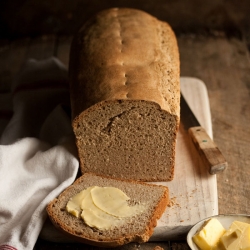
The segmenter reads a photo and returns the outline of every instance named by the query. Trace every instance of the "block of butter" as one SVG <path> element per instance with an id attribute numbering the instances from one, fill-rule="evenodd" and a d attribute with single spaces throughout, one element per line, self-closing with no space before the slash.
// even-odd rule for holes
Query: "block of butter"
<path id="1" fill-rule="evenodd" d="M 218 246 L 221 237 L 225 232 L 226 231 L 225 229 L 217 219 L 213 218 L 205 222 L 201 229 L 193 236 L 193 240 L 198 247 L 203 250 L 210 250 L 219 249 Z"/>
<path id="2" fill-rule="evenodd" d="M 193 240 L 198 247 L 202 250 L 250 250 L 250 224 L 238 221 L 233 221 L 228 230 L 225 229 L 220 222 L 216 218 L 212 218 L 204 223 L 201 229 L 193 236 Z"/>
<path id="3" fill-rule="evenodd" d="M 231 225 L 230 227 L 221 238 L 221 242 L 223 247 L 225 247 L 221 249 L 232 250 L 250 250 L 250 224 L 238 221 L 234 221 Z"/>

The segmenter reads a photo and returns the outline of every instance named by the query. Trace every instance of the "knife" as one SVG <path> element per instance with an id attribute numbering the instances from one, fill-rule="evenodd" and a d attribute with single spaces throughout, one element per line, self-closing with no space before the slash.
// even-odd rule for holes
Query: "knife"
<path id="1" fill-rule="evenodd" d="M 191 138 L 205 165 L 209 170 L 209 174 L 215 174 L 224 170 L 227 168 L 228 164 L 226 160 L 217 146 L 207 133 L 205 129 L 202 127 L 190 108 L 185 99 L 182 94 L 180 103 L 181 109 L 181 121 L 184 127 L 188 132 Z"/>

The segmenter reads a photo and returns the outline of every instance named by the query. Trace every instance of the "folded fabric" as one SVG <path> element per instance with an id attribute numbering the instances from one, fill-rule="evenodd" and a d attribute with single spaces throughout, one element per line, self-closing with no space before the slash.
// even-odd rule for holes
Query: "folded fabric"
<path id="1" fill-rule="evenodd" d="M 31 59 L 27 61 L 14 79 L 12 87 L 13 101 L 13 108 L 14 114 L 12 118 L 1 136 L 0 144 L 4 145 L 13 143 L 18 139 L 26 137 L 34 137 L 39 138 L 39 134 L 44 121 L 56 106 L 60 105 L 69 106 L 70 104 L 68 86 L 68 75 L 65 66 L 58 60 L 52 57 L 46 60 L 38 61 Z"/>
<path id="2" fill-rule="evenodd" d="M 41 61 L 29 60 L 24 66 L 13 83 L 13 104 L 14 114 L 1 137 L 0 154 L 0 250 L 5 249 L 33 249 L 46 218 L 46 205 L 74 181 L 78 171 L 79 163 L 69 116 L 67 112 L 69 108 L 69 100 L 67 72 L 65 68 L 60 61 L 55 58 L 51 58 Z"/>

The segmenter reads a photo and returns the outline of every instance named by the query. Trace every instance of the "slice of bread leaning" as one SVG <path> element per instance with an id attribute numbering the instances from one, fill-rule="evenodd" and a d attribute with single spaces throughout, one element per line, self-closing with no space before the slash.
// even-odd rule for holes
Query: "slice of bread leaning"
<path id="1" fill-rule="evenodd" d="M 142 243 L 148 241 L 153 232 L 153 231 L 157 224 L 157 220 L 161 217 L 169 202 L 169 198 L 168 187 L 140 182 L 123 180 L 100 176 L 92 173 L 88 173 L 83 175 L 78 179 L 47 206 L 47 211 L 51 221 L 58 228 L 72 236 L 76 240 L 91 245 L 103 247 L 116 247 L 131 242 L 135 242 Z M 66 211 L 66 206 L 71 197 L 72 197 L 81 191 L 93 186 L 104 187 L 114 187 L 119 189 L 125 193 L 130 199 L 130 204 L 138 204 L 143 205 L 145 209 L 142 212 L 131 217 L 126 218 L 125 222 L 120 226 L 105 230 L 101 230 L 96 228 L 92 228 L 86 224 L 83 219 L 75 217 Z"/>

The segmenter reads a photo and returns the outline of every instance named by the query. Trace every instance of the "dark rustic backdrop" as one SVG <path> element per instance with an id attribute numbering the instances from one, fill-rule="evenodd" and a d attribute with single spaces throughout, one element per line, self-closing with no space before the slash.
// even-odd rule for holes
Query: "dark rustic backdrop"
<path id="1" fill-rule="evenodd" d="M 245 39 L 249 39 L 250 27 L 250 0 L 232 0 L 228 1 L 222 0 L 150 0 L 60 0 L 0 0 L 0 38 L 5 38 L 10 39 L 27 36 L 35 36 L 43 34 L 69 35 L 74 33 L 84 21 L 96 12 L 106 8 L 115 7 L 131 7 L 141 9 L 146 11 L 162 20 L 168 21 L 173 28 L 178 34 L 184 32 L 207 33 L 217 35 L 221 32 L 226 32 L 228 36 L 235 36 L 240 37 L 244 35 Z"/>

